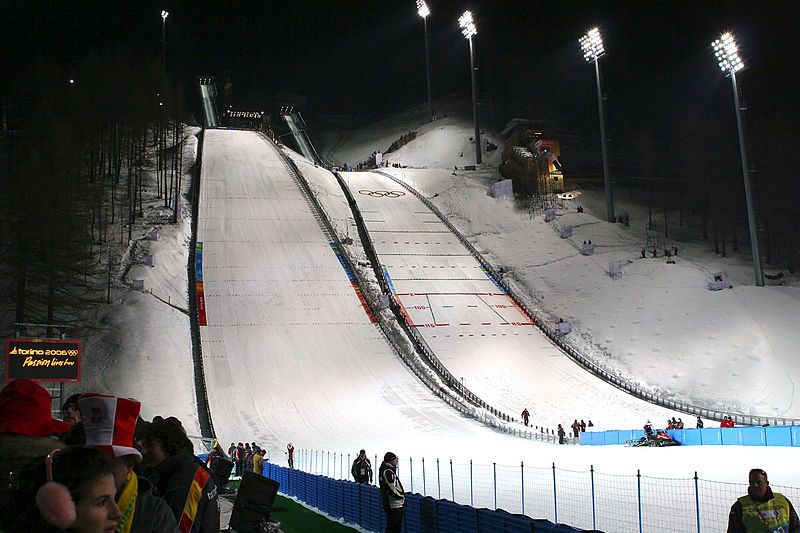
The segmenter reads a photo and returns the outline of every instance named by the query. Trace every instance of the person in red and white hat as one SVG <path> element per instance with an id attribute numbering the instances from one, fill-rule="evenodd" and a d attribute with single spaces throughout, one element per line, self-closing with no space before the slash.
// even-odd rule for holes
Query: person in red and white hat
<path id="1" fill-rule="evenodd" d="M 152 485 L 147 479 L 136 474 L 132 469 L 142 461 L 142 454 L 134 445 L 134 434 L 141 405 L 138 400 L 92 393 L 82 395 L 79 400 L 79 405 L 86 436 L 86 445 L 103 450 L 110 457 L 114 460 L 114 477 L 117 490 L 116 501 L 123 513 L 116 531 L 120 533 L 173 533 L 179 531 L 176 520 L 170 508 L 164 500 L 153 494 Z"/>
<path id="2" fill-rule="evenodd" d="M 52 437 L 70 430 L 70 424 L 51 418 L 51 405 L 52 399 L 48 391 L 30 379 L 16 379 L 9 382 L 0 392 L 0 494 L 8 490 L 18 472 L 34 459 L 48 455 L 53 449 L 62 448 L 65 445 Z"/>

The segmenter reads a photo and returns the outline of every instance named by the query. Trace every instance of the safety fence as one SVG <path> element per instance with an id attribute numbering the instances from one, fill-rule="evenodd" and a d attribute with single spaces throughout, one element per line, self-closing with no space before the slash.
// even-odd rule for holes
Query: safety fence
<path id="1" fill-rule="evenodd" d="M 696 406 L 680 400 L 665 398 L 634 383 L 597 363 L 594 359 L 578 350 L 567 341 L 567 336 L 561 334 L 555 323 L 541 312 L 530 307 L 523 296 L 524 292 L 516 287 L 515 280 L 507 278 L 493 265 L 487 261 L 444 214 L 427 198 L 404 181 L 386 172 L 379 170 L 372 170 L 390 179 L 414 195 L 439 217 L 439 218 L 492 276 L 496 281 L 534 321 L 537 327 L 554 343 L 558 346 L 574 361 L 600 378 L 637 397 L 659 406 L 708 419 L 722 420 L 724 416 L 730 416 L 737 425 L 758 426 L 767 424 L 789 426 L 800 425 L 800 419 L 742 414 Z"/>
<path id="2" fill-rule="evenodd" d="M 501 509 L 513 514 L 520 514 L 589 530 L 600 530 L 609 533 L 693 533 L 725 533 L 730 508 L 737 498 L 746 494 L 748 465 L 741 470 L 742 483 L 730 483 L 710 480 L 695 472 L 693 476 L 669 478 L 650 476 L 633 467 L 628 474 L 605 472 L 592 466 L 583 469 L 558 467 L 553 463 L 545 465 L 481 463 L 470 461 L 441 460 L 437 458 L 399 457 L 398 474 L 406 491 L 475 508 Z M 352 480 L 350 469 L 355 455 L 325 451 L 301 449 L 294 466 L 303 472 L 335 480 Z M 800 502 L 800 487 L 780 486 L 779 471 L 771 475 L 773 491 L 782 493 L 792 502 Z M 377 485 L 378 456 L 371 456 L 375 477 L 373 485 Z"/>
<path id="3" fill-rule="evenodd" d="M 755 427 L 746 426 L 731 428 L 709 428 L 674 430 L 666 430 L 669 435 L 683 445 L 727 445 L 750 446 L 791 446 L 800 447 L 800 426 L 777 426 Z M 599 432 L 581 432 L 580 437 L 580 445 L 614 445 L 623 444 L 643 438 L 645 434 L 643 430 L 610 430 Z"/>
<path id="4" fill-rule="evenodd" d="M 386 517 L 382 507 L 380 490 L 377 486 L 336 479 L 266 463 L 263 472 L 265 476 L 278 482 L 282 493 L 297 498 L 312 507 L 333 517 L 358 526 L 368 531 L 381 532 L 386 530 Z M 402 532 L 407 533 L 455 532 L 468 533 L 490 532 L 495 533 L 564 533 L 586 531 L 562 524 L 555 524 L 546 519 L 536 519 L 520 514 L 513 514 L 501 509 L 492 510 L 485 508 L 477 509 L 471 506 L 419 494 L 406 493 Z"/>

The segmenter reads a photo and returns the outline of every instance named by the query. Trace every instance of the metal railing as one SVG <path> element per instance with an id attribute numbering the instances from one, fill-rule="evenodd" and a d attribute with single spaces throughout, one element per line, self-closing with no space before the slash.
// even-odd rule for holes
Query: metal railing
<path id="1" fill-rule="evenodd" d="M 192 344 L 192 353 L 194 372 L 195 392 L 197 403 L 198 419 L 203 437 L 211 437 L 215 436 L 209 403 L 204 373 L 201 340 L 197 311 L 195 268 L 197 233 L 203 146 L 205 128 L 198 135 L 198 146 L 191 188 L 192 216 L 191 227 L 191 235 L 187 265 L 188 287 L 188 298 L 190 313 L 190 328 Z"/>

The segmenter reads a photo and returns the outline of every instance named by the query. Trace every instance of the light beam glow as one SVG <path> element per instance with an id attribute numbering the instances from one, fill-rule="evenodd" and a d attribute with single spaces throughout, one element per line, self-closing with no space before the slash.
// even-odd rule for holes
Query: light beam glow
<path id="1" fill-rule="evenodd" d="M 734 36 L 730 33 L 725 33 L 718 39 L 713 42 L 712 46 L 720 68 L 723 73 L 727 76 L 735 73 L 744 68 L 744 64 L 738 53 L 738 48 Z"/>
<path id="2" fill-rule="evenodd" d="M 470 39 L 477 34 L 477 29 L 473 19 L 472 13 L 468 9 L 459 19 L 459 24 L 462 30 L 462 33 L 466 39 Z"/>
<path id="3" fill-rule="evenodd" d="M 599 28 L 595 27 L 587 32 L 587 33 L 579 39 L 580 44 L 583 50 L 585 60 L 588 62 L 593 62 L 600 58 L 605 52 L 602 37 L 600 33 Z"/>
<path id="4" fill-rule="evenodd" d="M 416 0 L 416 4 L 418 11 L 419 17 L 425 18 L 430 14 L 430 10 L 425 0 Z"/>

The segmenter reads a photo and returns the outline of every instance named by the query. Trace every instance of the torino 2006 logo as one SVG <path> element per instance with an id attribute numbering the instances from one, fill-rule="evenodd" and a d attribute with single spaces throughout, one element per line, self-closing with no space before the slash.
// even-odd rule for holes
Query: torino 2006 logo
<path id="1" fill-rule="evenodd" d="M 371 197 L 382 198 L 397 198 L 401 197 L 405 195 L 405 191 L 389 191 L 377 190 L 375 191 L 364 189 L 359 190 L 359 194 Z"/>

